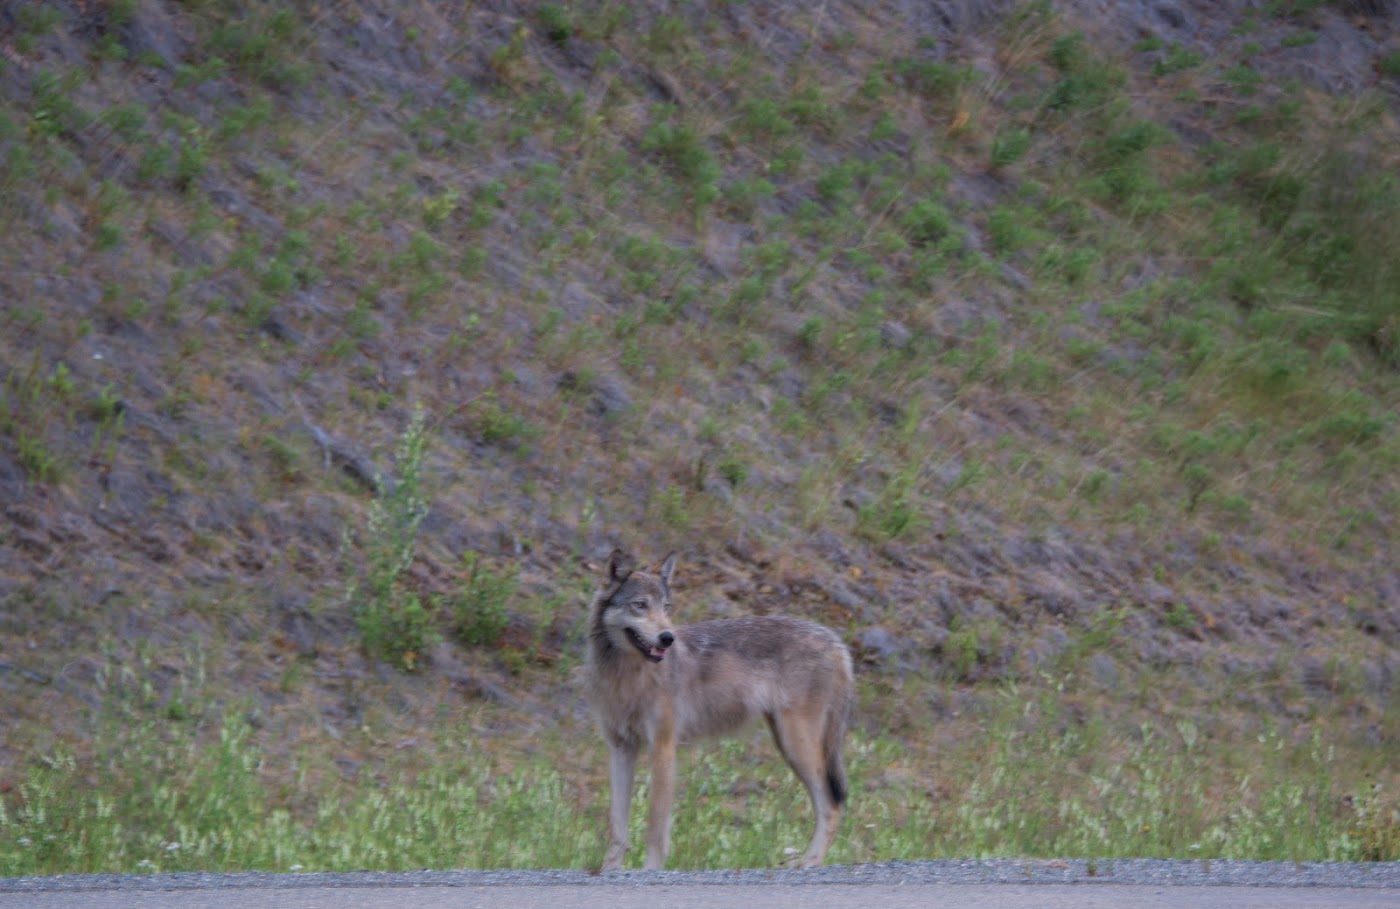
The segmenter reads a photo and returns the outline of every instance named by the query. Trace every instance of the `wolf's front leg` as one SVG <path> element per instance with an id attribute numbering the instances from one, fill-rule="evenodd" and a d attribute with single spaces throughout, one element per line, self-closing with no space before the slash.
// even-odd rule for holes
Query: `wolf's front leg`
<path id="1" fill-rule="evenodd" d="M 609 844 L 601 870 L 605 872 L 621 869 L 628 845 L 628 831 L 633 784 L 639 748 L 637 744 L 609 742 L 610 758 L 610 787 Z"/>
<path id="2" fill-rule="evenodd" d="M 677 744 L 674 728 L 667 723 L 655 736 L 651 746 L 650 800 L 648 817 L 646 870 L 663 870 L 669 850 L 672 805 L 674 800 L 676 777 L 676 752 Z"/>

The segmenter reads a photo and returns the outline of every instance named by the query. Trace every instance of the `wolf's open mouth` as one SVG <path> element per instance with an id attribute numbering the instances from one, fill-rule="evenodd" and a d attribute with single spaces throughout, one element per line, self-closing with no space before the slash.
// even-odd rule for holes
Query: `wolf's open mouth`
<path id="1" fill-rule="evenodd" d="M 664 648 L 650 646 L 643 641 L 639 635 L 629 628 L 625 628 L 624 630 L 629 641 L 649 660 L 655 663 L 659 663 L 663 659 L 665 651 Z"/>

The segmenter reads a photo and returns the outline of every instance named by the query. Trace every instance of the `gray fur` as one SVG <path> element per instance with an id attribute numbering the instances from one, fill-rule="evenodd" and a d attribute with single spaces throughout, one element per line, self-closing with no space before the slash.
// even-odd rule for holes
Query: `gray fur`
<path id="1" fill-rule="evenodd" d="M 629 570 L 624 556 L 615 551 L 606 569 L 606 587 L 593 604 L 587 677 L 594 709 L 610 751 L 612 787 L 611 838 L 603 870 L 620 868 L 627 844 L 627 823 L 635 765 L 642 744 L 651 746 L 652 800 L 647 839 L 647 868 L 663 868 L 669 847 L 670 807 L 674 792 L 675 748 L 681 742 L 733 732 L 760 718 L 766 719 L 783 754 L 808 789 L 819 823 L 802 865 L 820 865 L 831 842 L 848 787 L 840 751 L 853 698 L 852 664 L 847 647 L 832 630 L 807 620 L 785 616 L 730 618 L 677 627 L 670 624 L 671 588 L 676 559 L 673 553 L 655 572 Z"/>

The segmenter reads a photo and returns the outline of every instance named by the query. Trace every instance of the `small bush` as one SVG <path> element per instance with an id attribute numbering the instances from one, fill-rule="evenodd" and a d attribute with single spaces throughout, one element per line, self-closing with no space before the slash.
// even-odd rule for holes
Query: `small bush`
<path id="1" fill-rule="evenodd" d="M 1173 44 L 1166 52 L 1164 56 L 1154 64 L 1152 72 L 1156 76 L 1163 76 L 1179 72 L 1196 67 L 1203 61 L 1202 56 L 1180 45 Z"/>
<path id="2" fill-rule="evenodd" d="M 950 233 L 954 225 L 952 215 L 942 203 L 932 198 L 925 198 L 915 203 L 901 218 L 901 225 L 904 229 L 909 240 L 912 244 L 924 246 L 932 245 Z"/>
<path id="3" fill-rule="evenodd" d="M 857 532 L 868 539 L 881 542 L 899 538 L 916 532 L 923 525 L 924 519 L 916 491 L 917 467 L 910 467 L 890 478 L 878 497 L 857 509 Z"/>
<path id="4" fill-rule="evenodd" d="M 998 256 L 1005 256 L 1024 248 L 1042 239 L 1042 235 L 1034 227 L 1037 217 L 1033 211 L 1020 206 L 1012 207 L 1003 205 L 995 208 L 988 214 L 987 231 L 991 244 Z"/>
<path id="5" fill-rule="evenodd" d="M 948 668 L 955 679 L 962 681 L 970 680 L 978 661 L 978 641 L 976 631 L 967 627 L 950 632 L 943 646 L 943 656 Z"/>
<path id="6" fill-rule="evenodd" d="M 489 393 L 474 401 L 467 409 L 468 420 L 483 444 L 500 446 L 525 451 L 542 434 L 540 429 L 518 414 L 513 413 L 501 404 L 495 395 Z"/>
<path id="7" fill-rule="evenodd" d="M 458 591 L 451 597 L 449 605 L 453 631 L 463 642 L 476 646 L 487 646 L 496 643 L 506 629 L 509 617 L 506 605 L 515 592 L 519 575 L 503 570 L 495 570 L 485 563 L 479 553 L 469 552 L 463 558 L 466 577 Z"/>
<path id="8" fill-rule="evenodd" d="M 544 36 L 552 43 L 561 47 L 565 45 L 576 30 L 572 10 L 568 7 L 555 4 L 545 4 L 536 12 L 536 19 Z"/>
<path id="9" fill-rule="evenodd" d="M 643 137 L 642 149 L 659 155 L 683 183 L 697 206 L 705 206 L 719 198 L 718 182 L 721 175 L 720 165 L 707 147 L 703 136 L 695 129 L 687 124 L 675 122 L 669 118 L 652 125 Z"/>
<path id="10" fill-rule="evenodd" d="M 408 589 L 405 575 L 413 561 L 418 528 L 429 509 L 422 493 L 422 463 L 426 440 L 424 411 L 417 410 L 401 438 L 396 457 L 400 475 L 396 483 L 381 479 L 379 492 L 370 507 L 366 531 L 364 562 L 347 586 L 347 596 L 366 651 L 408 672 L 417 668 L 425 650 L 439 640 L 433 616 L 417 594 Z"/>
<path id="11" fill-rule="evenodd" d="M 999 132 L 994 139 L 991 154 L 991 163 L 994 168 L 1003 168 L 1015 163 L 1025 156 L 1032 144 L 1032 137 L 1030 131 L 1024 128 L 1014 128 Z"/>
<path id="12" fill-rule="evenodd" d="M 1163 127 L 1149 120 L 1133 120 L 1117 127 L 1105 137 L 1094 158 L 1093 165 L 1098 174 L 1094 185 L 1116 203 L 1137 209 L 1157 207 L 1162 188 L 1154 175 L 1148 152 L 1153 148 L 1171 141 L 1172 135 Z"/>
<path id="13" fill-rule="evenodd" d="M 973 82 L 977 77 L 976 70 L 969 66 L 959 65 L 932 60 L 900 59 L 895 62 L 894 70 L 911 90 L 932 98 L 952 98 L 960 88 Z"/>
<path id="14" fill-rule="evenodd" d="M 1309 437 L 1315 440 L 1338 446 L 1361 445 L 1373 442 L 1382 437 L 1386 427 L 1385 421 L 1364 411 L 1349 409 L 1338 409 L 1310 425 L 1306 431 Z"/>
<path id="15" fill-rule="evenodd" d="M 1122 69 L 1098 59 L 1086 49 L 1083 34 L 1074 33 L 1055 39 L 1047 53 L 1047 62 L 1060 73 L 1060 78 L 1051 86 L 1044 103 L 1046 109 L 1065 114 L 1094 111 L 1105 107 L 1107 103 L 1125 84 L 1126 77 Z"/>
<path id="16" fill-rule="evenodd" d="M 721 459 L 717 467 L 717 471 L 720 476 L 736 488 L 743 484 L 749 474 L 749 467 L 744 460 L 733 454 L 728 454 Z"/>
<path id="17" fill-rule="evenodd" d="M 796 131 L 796 124 L 784 114 L 783 108 L 771 98 L 767 97 L 747 98 L 738 105 L 739 125 L 743 132 L 751 138 L 774 140 L 790 136 Z"/>
<path id="18" fill-rule="evenodd" d="M 297 86 L 308 81 L 311 70 L 296 46 L 299 26 L 299 15 L 293 8 L 256 9 L 249 15 L 223 23 L 215 29 L 209 40 L 209 47 L 232 64 L 242 75 L 261 81 L 270 88 Z"/>

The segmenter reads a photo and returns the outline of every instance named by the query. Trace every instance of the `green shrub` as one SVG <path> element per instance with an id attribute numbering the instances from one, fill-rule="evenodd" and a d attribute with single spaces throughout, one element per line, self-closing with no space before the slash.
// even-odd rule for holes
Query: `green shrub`
<path id="1" fill-rule="evenodd" d="M 73 135 L 88 126 L 93 119 L 74 99 L 83 81 L 83 72 L 79 70 L 69 70 L 57 73 L 45 69 L 35 73 L 32 81 L 34 100 L 30 130 L 36 135 L 46 137 Z"/>
<path id="2" fill-rule="evenodd" d="M 507 627 L 509 616 L 506 606 L 516 589 L 518 580 L 516 573 L 491 568 L 477 552 L 469 552 L 462 559 L 466 577 L 457 591 L 450 597 L 449 606 L 453 632 L 465 643 L 476 646 L 487 646 L 496 643 Z"/>
<path id="3" fill-rule="evenodd" d="M 751 138 L 775 140 L 792 135 L 796 130 L 796 124 L 785 116 L 783 108 L 773 99 L 767 96 L 747 98 L 738 105 L 739 124 L 743 132 Z"/>
<path id="4" fill-rule="evenodd" d="M 536 13 L 536 19 L 544 36 L 552 43 L 561 47 L 566 44 L 575 31 L 573 12 L 570 7 L 551 3 L 542 5 Z"/>
<path id="5" fill-rule="evenodd" d="M 434 618 L 417 593 L 408 588 L 406 574 L 413 561 L 418 528 L 429 509 L 422 492 L 422 463 L 426 443 L 425 416 L 422 409 L 415 411 L 397 449 L 398 482 L 381 479 L 379 492 L 370 506 L 365 534 L 363 565 L 354 570 L 346 592 L 364 647 L 371 654 L 409 672 L 417 668 L 426 649 L 438 641 Z"/>
<path id="6" fill-rule="evenodd" d="M 1022 206 L 999 205 L 987 215 L 987 232 L 993 248 L 998 256 L 1007 256 L 1043 238 L 1034 226 L 1039 217 L 1031 210 Z"/>
<path id="7" fill-rule="evenodd" d="M 940 201 L 930 198 L 926 198 L 918 201 L 903 215 L 900 222 L 910 243 L 923 246 L 935 244 L 953 230 L 954 224 L 952 215 Z"/>
<path id="8" fill-rule="evenodd" d="M 1074 33 L 1057 38 L 1051 45 L 1046 59 L 1061 76 L 1049 89 L 1044 103 L 1045 109 L 1064 114 L 1098 111 L 1105 108 L 1110 100 L 1126 83 L 1126 76 L 1122 69 L 1097 58 L 1087 49 L 1082 33 Z"/>
<path id="9" fill-rule="evenodd" d="M 1017 127 L 998 132 L 994 139 L 991 154 L 991 163 L 994 168 L 1003 168 L 1015 163 L 1025 156 L 1032 144 L 1032 136 L 1028 129 Z"/>
<path id="10" fill-rule="evenodd" d="M 1105 136 L 1092 162 L 1096 175 L 1091 185 L 1100 190 L 1114 202 L 1138 210 L 1145 208 L 1154 209 L 1160 205 L 1161 188 L 1155 176 L 1148 152 L 1153 148 L 1171 141 L 1172 134 L 1157 123 L 1147 120 L 1132 120 L 1118 126 Z"/>
<path id="11" fill-rule="evenodd" d="M 894 71 L 911 90 L 932 98 L 949 99 L 962 87 L 976 80 L 978 72 L 970 66 L 953 64 L 934 60 L 905 59 L 895 60 Z"/>
<path id="12" fill-rule="evenodd" d="M 861 166 L 854 162 L 844 162 L 827 170 L 817 178 L 814 187 L 819 198 L 835 207 L 845 207 L 855 203 L 857 196 L 857 180 L 861 173 Z"/>
<path id="13" fill-rule="evenodd" d="M 719 197 L 718 183 L 721 173 L 719 163 L 707 147 L 704 138 L 698 130 L 688 124 L 675 122 L 674 115 L 669 115 L 651 125 L 642 140 L 642 149 L 659 156 L 682 182 L 697 206 L 709 205 Z"/>
<path id="14" fill-rule="evenodd" d="M 733 454 L 727 454 L 718 462 L 717 471 L 722 478 L 729 482 L 732 487 L 738 487 L 743 484 L 749 474 L 749 466 L 744 460 Z"/>
<path id="15" fill-rule="evenodd" d="M 1154 64 L 1152 72 L 1156 76 L 1163 76 L 1175 73 L 1198 66 L 1203 59 L 1201 55 L 1177 44 L 1173 44 L 1167 50 L 1166 54 Z"/>
<path id="16" fill-rule="evenodd" d="M 891 477 L 877 497 L 857 509 L 857 532 L 868 539 L 879 542 L 895 539 L 914 533 L 925 523 L 916 489 L 917 466 L 910 466 Z"/>
<path id="17" fill-rule="evenodd" d="M 232 18 L 216 27 L 209 39 L 208 46 L 216 55 L 228 60 L 243 75 L 259 80 L 272 88 L 301 85 L 308 80 L 311 70 L 297 46 L 301 15 L 293 8 L 270 3 L 266 6 L 257 6 L 240 17 Z"/>
<path id="18" fill-rule="evenodd" d="M 484 444 L 497 445 L 522 451 L 527 451 L 531 443 L 542 434 L 541 430 L 532 424 L 524 417 L 505 408 L 494 393 L 487 393 L 470 404 L 467 409 L 468 420 Z"/>

